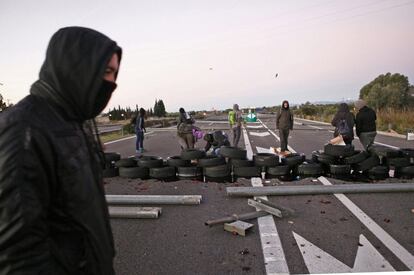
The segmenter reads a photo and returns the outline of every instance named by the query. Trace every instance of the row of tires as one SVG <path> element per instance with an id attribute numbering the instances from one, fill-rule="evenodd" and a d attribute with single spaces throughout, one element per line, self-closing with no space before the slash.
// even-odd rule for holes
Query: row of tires
<path id="1" fill-rule="evenodd" d="M 368 152 L 355 151 L 352 146 L 344 146 L 326 145 L 323 151 L 314 151 L 311 159 L 306 159 L 305 155 L 293 154 L 280 159 L 276 154 L 261 153 L 254 155 L 252 161 L 246 159 L 247 155 L 246 150 L 233 147 L 221 147 L 221 157 L 207 156 L 204 151 L 194 149 L 184 150 L 180 156 L 172 156 L 165 160 L 159 157 L 151 156 L 143 156 L 139 158 L 133 158 L 121 159 L 117 153 L 106 153 L 107 166 L 104 172 L 104 177 L 111 177 L 118 176 L 128 178 L 139 178 L 143 179 L 152 178 L 163 180 L 184 179 L 224 179 L 233 180 L 237 178 L 247 178 L 264 176 L 268 178 L 278 178 L 284 180 L 291 180 L 298 177 L 314 177 L 325 175 L 333 177 L 344 178 L 350 177 L 351 173 L 356 174 L 363 174 L 374 180 L 381 180 L 389 177 L 389 168 L 395 168 L 394 177 L 410 179 L 414 177 L 414 150 L 408 149 L 391 151 L 387 148 L 374 147 Z"/>

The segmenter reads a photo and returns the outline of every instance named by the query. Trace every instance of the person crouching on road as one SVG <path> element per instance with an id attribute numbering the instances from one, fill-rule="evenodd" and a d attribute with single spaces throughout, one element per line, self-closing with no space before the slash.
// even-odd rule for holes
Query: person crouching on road
<path id="1" fill-rule="evenodd" d="M 192 117 L 183 109 L 185 108 L 180 108 L 179 111 L 179 116 L 177 120 L 177 132 L 178 140 L 182 150 L 189 149 L 193 149 L 194 147 L 195 139 L 192 131 L 194 127 L 193 128 L 194 121 Z"/>
<path id="2" fill-rule="evenodd" d="M 355 103 L 355 108 L 357 112 L 355 123 L 356 125 L 356 133 L 360 140 L 360 141 L 366 151 L 372 144 L 373 144 L 376 136 L 376 115 L 375 111 L 367 106 L 365 100 L 357 100 Z"/>
<path id="3" fill-rule="evenodd" d="M 350 112 L 349 107 L 346 103 L 341 103 L 339 106 L 338 110 L 333 119 L 331 123 L 335 128 L 334 135 L 334 137 L 341 135 L 343 140 L 346 145 L 351 145 L 354 138 L 353 128 L 354 126 L 354 119 L 355 121 L 354 115 Z"/>
<path id="4" fill-rule="evenodd" d="M 232 130 L 233 141 L 233 145 L 234 147 L 238 147 L 239 139 L 240 141 L 241 132 L 241 128 L 243 120 L 242 113 L 239 109 L 239 105 L 238 104 L 234 104 L 233 106 L 233 110 L 229 112 L 228 119 L 230 125 L 230 129 Z"/>
<path id="5" fill-rule="evenodd" d="M 290 130 L 293 130 L 293 125 L 294 119 L 289 107 L 289 103 L 286 99 L 282 103 L 281 109 L 277 115 L 276 122 L 276 127 L 279 131 L 281 147 L 281 153 L 285 153 L 288 149 L 288 139 Z"/>
<path id="6" fill-rule="evenodd" d="M 216 156 L 220 156 L 220 147 L 223 146 L 230 146 L 230 143 L 226 134 L 222 131 L 214 131 L 214 132 L 206 134 L 203 139 L 207 142 L 204 151 L 207 152 L 209 151 L 212 146 L 213 150 L 212 154 Z"/>
<path id="7" fill-rule="evenodd" d="M 145 123 L 145 119 L 146 111 L 142 108 L 140 108 L 138 117 L 136 119 L 135 129 L 136 133 L 136 138 L 137 136 L 136 143 L 136 153 L 143 153 L 144 149 L 143 145 L 144 137 L 144 132 L 146 132 Z"/>

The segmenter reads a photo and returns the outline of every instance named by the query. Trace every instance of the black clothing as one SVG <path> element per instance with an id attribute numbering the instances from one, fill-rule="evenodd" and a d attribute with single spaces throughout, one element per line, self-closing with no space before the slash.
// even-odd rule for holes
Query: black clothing
<path id="1" fill-rule="evenodd" d="M 34 83 L 28 96 L 0 115 L 0 274 L 114 274 L 113 266 L 114 246 L 102 181 L 102 157 L 100 146 L 86 120 L 91 119 L 107 103 L 109 91 L 113 91 L 114 86 L 103 81 L 105 69 L 114 52 L 121 58 L 121 49 L 112 40 L 100 33 L 86 28 L 71 27 L 59 30 L 52 38 L 48 47 L 46 59 L 41 69 L 39 80 Z"/>
<path id="2" fill-rule="evenodd" d="M 359 137 L 361 133 L 366 132 L 375 132 L 376 130 L 376 114 L 374 110 L 366 106 L 364 106 L 364 107 L 360 109 L 356 116 L 356 133 Z"/>
<path id="3" fill-rule="evenodd" d="M 331 123 L 335 128 L 334 135 L 334 137 L 336 137 L 340 134 L 339 131 L 339 127 L 342 120 L 345 120 L 346 124 L 347 124 L 349 131 L 348 133 L 342 135 L 344 139 L 344 142 L 349 144 L 354 138 L 353 128 L 355 119 L 353 114 L 349 111 L 349 106 L 345 103 L 341 103 L 339 107 L 338 111 L 335 115 Z"/>
<path id="4" fill-rule="evenodd" d="M 281 128 L 283 129 L 279 129 L 280 140 L 281 146 L 281 151 L 288 151 L 288 145 L 289 129 L 285 128 Z"/>
<path id="5" fill-rule="evenodd" d="M 279 129 L 288 129 L 292 130 L 293 128 L 293 120 L 294 122 L 293 116 L 289 108 L 289 104 L 287 101 L 283 101 L 281 109 L 277 115 L 276 122 L 276 128 Z M 284 107 L 284 103 L 286 103 L 288 104 L 287 108 Z"/>
<path id="6" fill-rule="evenodd" d="M 206 139 L 207 139 L 207 143 L 205 147 L 205 151 L 207 152 L 213 145 L 213 149 L 219 148 L 222 146 L 230 146 L 230 143 L 227 136 L 221 131 L 215 131 L 215 132 L 207 134 L 208 135 Z"/>

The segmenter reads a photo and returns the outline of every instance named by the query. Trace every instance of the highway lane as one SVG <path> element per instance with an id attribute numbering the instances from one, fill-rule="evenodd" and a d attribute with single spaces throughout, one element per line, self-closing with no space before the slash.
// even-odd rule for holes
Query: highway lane
<path id="1" fill-rule="evenodd" d="M 245 199 L 228 198 L 225 194 L 225 187 L 238 185 L 247 186 L 251 185 L 250 180 L 240 179 L 234 184 L 192 182 L 186 181 L 168 182 L 115 179 L 106 179 L 106 192 L 113 194 L 202 194 L 204 199 L 202 205 L 194 207 L 167 206 L 159 220 L 111 220 L 118 254 L 115 261 L 117 274 L 221 274 L 250 272 L 252 274 L 262 274 L 266 273 L 257 220 L 253 231 L 245 237 L 231 236 L 220 227 L 212 228 L 205 227 L 203 223 L 206 219 L 219 217 L 223 215 L 251 211 Z M 374 271 L 388 270 L 389 266 L 396 270 L 410 270 L 382 241 L 382 236 L 377 236 L 334 196 L 268 197 L 275 203 L 294 209 L 296 213 L 293 217 L 274 219 L 280 238 L 290 273 L 315 273 L 312 263 L 321 266 L 327 266 L 329 273 L 344 271 L 347 266 L 352 268 L 358 255 L 366 255 L 358 250 L 364 248 L 373 247 L 386 262 L 382 263 L 380 270 L 370 269 Z M 363 194 L 347 196 L 377 224 L 410 254 L 414 254 L 414 231 L 412 194 Z M 180 153 L 175 131 L 158 131 L 149 135 L 145 142 L 146 154 L 166 157 Z M 323 149 L 323 144 L 330 139 L 332 133 L 321 131 L 299 130 L 293 131 L 289 143 L 296 151 L 306 153 L 309 157 L 313 150 Z M 255 153 L 273 146 L 279 146 L 277 139 L 260 123 L 246 125 L 248 140 Z M 125 157 L 134 154 L 134 138 L 106 145 L 108 151 L 119 151 Z M 322 184 L 314 179 L 303 179 L 293 182 L 263 181 L 263 185 L 282 184 L 286 185 L 307 184 Z M 263 118 L 264 125 L 270 128 L 274 127 L 273 117 Z M 400 144 L 401 140 L 391 139 L 386 142 L 394 146 Z M 223 122 L 208 125 L 212 127 L 222 128 Z M 195 147 L 204 148 L 204 141 L 199 141 Z M 331 183 L 340 184 L 338 180 L 328 179 Z M 338 263 L 326 256 L 328 254 L 337 259 Z M 314 251 L 311 244 L 322 249 Z M 320 264 L 324 259 L 331 264 Z M 312 255 L 313 261 L 303 255 Z M 246 249 L 250 252 L 246 254 L 240 252 Z M 242 138 L 240 145 L 246 142 Z M 354 141 L 357 147 L 358 141 Z"/>

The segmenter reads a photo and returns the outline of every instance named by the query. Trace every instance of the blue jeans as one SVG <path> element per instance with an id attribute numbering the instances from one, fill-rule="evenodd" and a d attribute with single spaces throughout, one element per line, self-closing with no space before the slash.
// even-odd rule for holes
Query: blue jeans
<path id="1" fill-rule="evenodd" d="M 141 149 L 143 149 L 144 133 L 142 130 L 137 130 L 136 133 L 136 138 L 137 136 L 136 143 L 136 149 L 137 151 Z"/>

